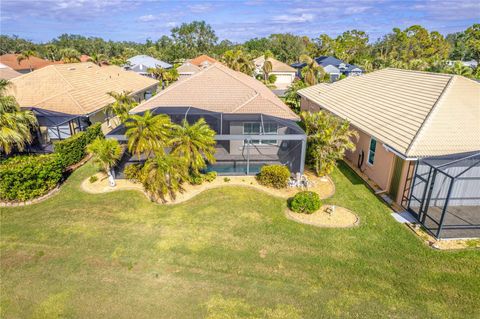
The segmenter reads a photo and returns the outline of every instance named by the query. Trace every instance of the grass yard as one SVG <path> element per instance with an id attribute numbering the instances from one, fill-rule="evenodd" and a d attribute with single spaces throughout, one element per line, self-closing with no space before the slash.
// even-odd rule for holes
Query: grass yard
<path id="1" fill-rule="evenodd" d="M 471 250 L 452 252 L 436 251 L 427 247 L 406 229 L 391 218 L 389 209 L 371 193 L 358 177 L 342 164 L 332 176 L 336 184 L 336 196 L 326 201 L 354 210 L 361 218 L 361 227 L 349 229 L 322 229 L 293 222 L 284 217 L 285 201 L 248 188 L 226 187 L 205 192 L 185 203 L 173 206 L 152 205 L 140 192 L 125 191 L 99 195 L 86 194 L 79 190 L 80 182 L 95 172 L 92 165 L 88 164 L 75 172 L 57 195 L 43 203 L 21 208 L 1 208 L 1 257 L 1 318 L 237 318 L 353 318 L 480 318 L 480 251 Z"/>

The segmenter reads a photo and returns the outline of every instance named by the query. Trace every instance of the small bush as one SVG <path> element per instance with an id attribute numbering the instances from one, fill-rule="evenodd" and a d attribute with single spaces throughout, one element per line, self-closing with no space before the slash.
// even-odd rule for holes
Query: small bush
<path id="1" fill-rule="evenodd" d="M 205 181 L 210 182 L 211 182 L 215 180 L 217 176 L 217 172 L 213 171 L 206 173 L 204 176 Z"/>
<path id="2" fill-rule="evenodd" d="M 93 175 L 89 178 L 89 182 L 92 183 L 96 182 L 98 179 L 99 178 L 95 175 Z"/>
<path id="3" fill-rule="evenodd" d="M 12 157 L 4 161 L 0 162 L 0 199 L 11 201 L 26 201 L 41 196 L 45 194 L 57 185 L 62 178 L 63 172 L 63 165 L 57 155 L 53 154 L 47 154 L 49 155 L 23 156 Z"/>
<path id="4" fill-rule="evenodd" d="M 192 185 L 201 185 L 203 183 L 204 179 L 202 175 L 200 174 L 196 175 L 190 175 L 189 178 L 189 183 Z"/>
<path id="5" fill-rule="evenodd" d="M 132 164 L 125 167 L 123 172 L 126 179 L 127 179 L 134 182 L 138 182 L 140 179 L 141 170 L 142 166 L 141 165 L 133 164 Z"/>
<path id="6" fill-rule="evenodd" d="M 59 158 L 64 166 L 65 167 L 75 164 L 82 160 L 86 155 L 86 146 L 91 142 L 98 137 L 103 137 L 103 132 L 102 134 L 100 123 L 97 123 L 87 128 L 86 132 L 80 132 L 64 140 L 58 141 L 54 143 L 54 152 L 58 154 Z"/>
<path id="7" fill-rule="evenodd" d="M 288 181 L 290 177 L 290 172 L 287 166 L 280 165 L 267 165 L 261 167 L 260 173 L 256 176 L 259 183 L 265 186 L 276 188 L 281 189 L 279 188 L 284 188 L 288 186 Z"/>
<path id="8" fill-rule="evenodd" d="M 223 181 L 224 179 L 224 182 L 229 182 L 231 179 L 227 177 L 224 177 Z"/>
<path id="9" fill-rule="evenodd" d="M 277 76 L 274 74 L 270 74 L 268 77 L 268 82 L 271 83 L 275 83 L 277 79 Z"/>
<path id="10" fill-rule="evenodd" d="M 303 191 L 296 194 L 291 200 L 289 204 L 291 210 L 295 212 L 310 214 L 318 210 L 321 206 L 321 202 L 318 194 L 314 192 L 310 191 Z"/>

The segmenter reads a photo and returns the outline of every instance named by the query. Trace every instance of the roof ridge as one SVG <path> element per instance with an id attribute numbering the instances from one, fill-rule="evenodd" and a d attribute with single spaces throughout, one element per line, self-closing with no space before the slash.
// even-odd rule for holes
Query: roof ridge
<path id="1" fill-rule="evenodd" d="M 423 132 L 425 128 L 430 122 L 431 118 L 438 108 L 437 106 L 441 103 L 440 102 L 444 97 L 449 90 L 452 84 L 456 79 L 455 77 L 451 76 L 447 83 L 443 89 L 439 96 L 430 110 L 427 114 L 424 121 L 423 122 L 415 134 L 407 148 L 406 147 L 405 155 L 409 156 L 408 155 L 415 145 L 419 137 Z"/>
<path id="2" fill-rule="evenodd" d="M 255 94 L 244 102 L 242 103 L 233 110 L 232 109 L 231 113 L 234 113 L 240 109 L 254 99 L 259 96 L 259 93 L 257 92 L 255 92 Z"/>
<path id="3" fill-rule="evenodd" d="M 414 70 L 405 69 L 390 67 L 386 67 L 388 68 L 385 68 L 378 70 L 377 71 L 390 70 L 401 71 L 401 72 L 412 73 L 428 74 L 432 75 L 441 76 L 451 77 L 456 76 L 453 74 L 437 72 L 426 71 Z M 376 72 L 376 71 L 373 71 L 374 72 L 370 72 L 370 74 Z"/>

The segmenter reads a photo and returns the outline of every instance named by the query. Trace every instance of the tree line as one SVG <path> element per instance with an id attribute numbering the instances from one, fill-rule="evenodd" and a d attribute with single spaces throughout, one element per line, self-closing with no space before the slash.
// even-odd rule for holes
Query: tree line
<path id="1" fill-rule="evenodd" d="M 448 70 L 445 60 L 471 60 L 480 61 L 480 24 L 475 24 L 463 31 L 444 36 L 436 31 L 430 31 L 419 25 L 414 25 L 402 30 L 397 28 L 373 42 L 365 31 L 357 30 L 348 30 L 336 37 L 331 37 L 326 34 L 321 34 L 315 38 L 287 33 L 272 34 L 268 37 L 254 38 L 239 44 L 228 40 L 219 41 L 214 29 L 203 21 L 193 21 L 171 29 L 170 36 L 165 35 L 155 41 L 148 39 L 143 43 L 128 41 L 107 41 L 101 38 L 69 34 L 63 34 L 49 42 L 37 44 L 17 36 L 0 35 L 0 54 L 11 53 L 33 52 L 40 57 L 51 60 L 63 60 L 67 62 L 75 62 L 84 54 L 95 57 L 102 57 L 111 63 L 121 65 L 130 57 L 139 54 L 146 54 L 171 63 L 175 63 L 202 54 L 207 54 L 216 58 L 233 61 L 249 60 L 269 52 L 277 59 L 289 64 L 299 61 L 301 56 L 314 57 L 324 55 L 331 55 L 350 63 L 358 65 L 369 71 L 386 67 L 391 67 L 438 72 L 450 71 L 464 75 L 479 77 L 479 70 L 469 70 L 457 65 L 458 70 Z"/>

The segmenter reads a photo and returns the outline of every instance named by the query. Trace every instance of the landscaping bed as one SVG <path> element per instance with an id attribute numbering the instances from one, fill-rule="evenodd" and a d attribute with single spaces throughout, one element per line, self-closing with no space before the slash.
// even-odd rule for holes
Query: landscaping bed
<path id="1" fill-rule="evenodd" d="M 327 205 L 323 205 L 319 210 L 311 214 L 299 213 L 294 212 L 289 209 L 286 210 L 286 214 L 287 218 L 297 222 L 314 226 L 318 227 L 337 228 L 345 228 L 357 226 L 359 225 L 359 219 L 357 215 L 351 211 L 345 208 L 339 206 Z"/>

